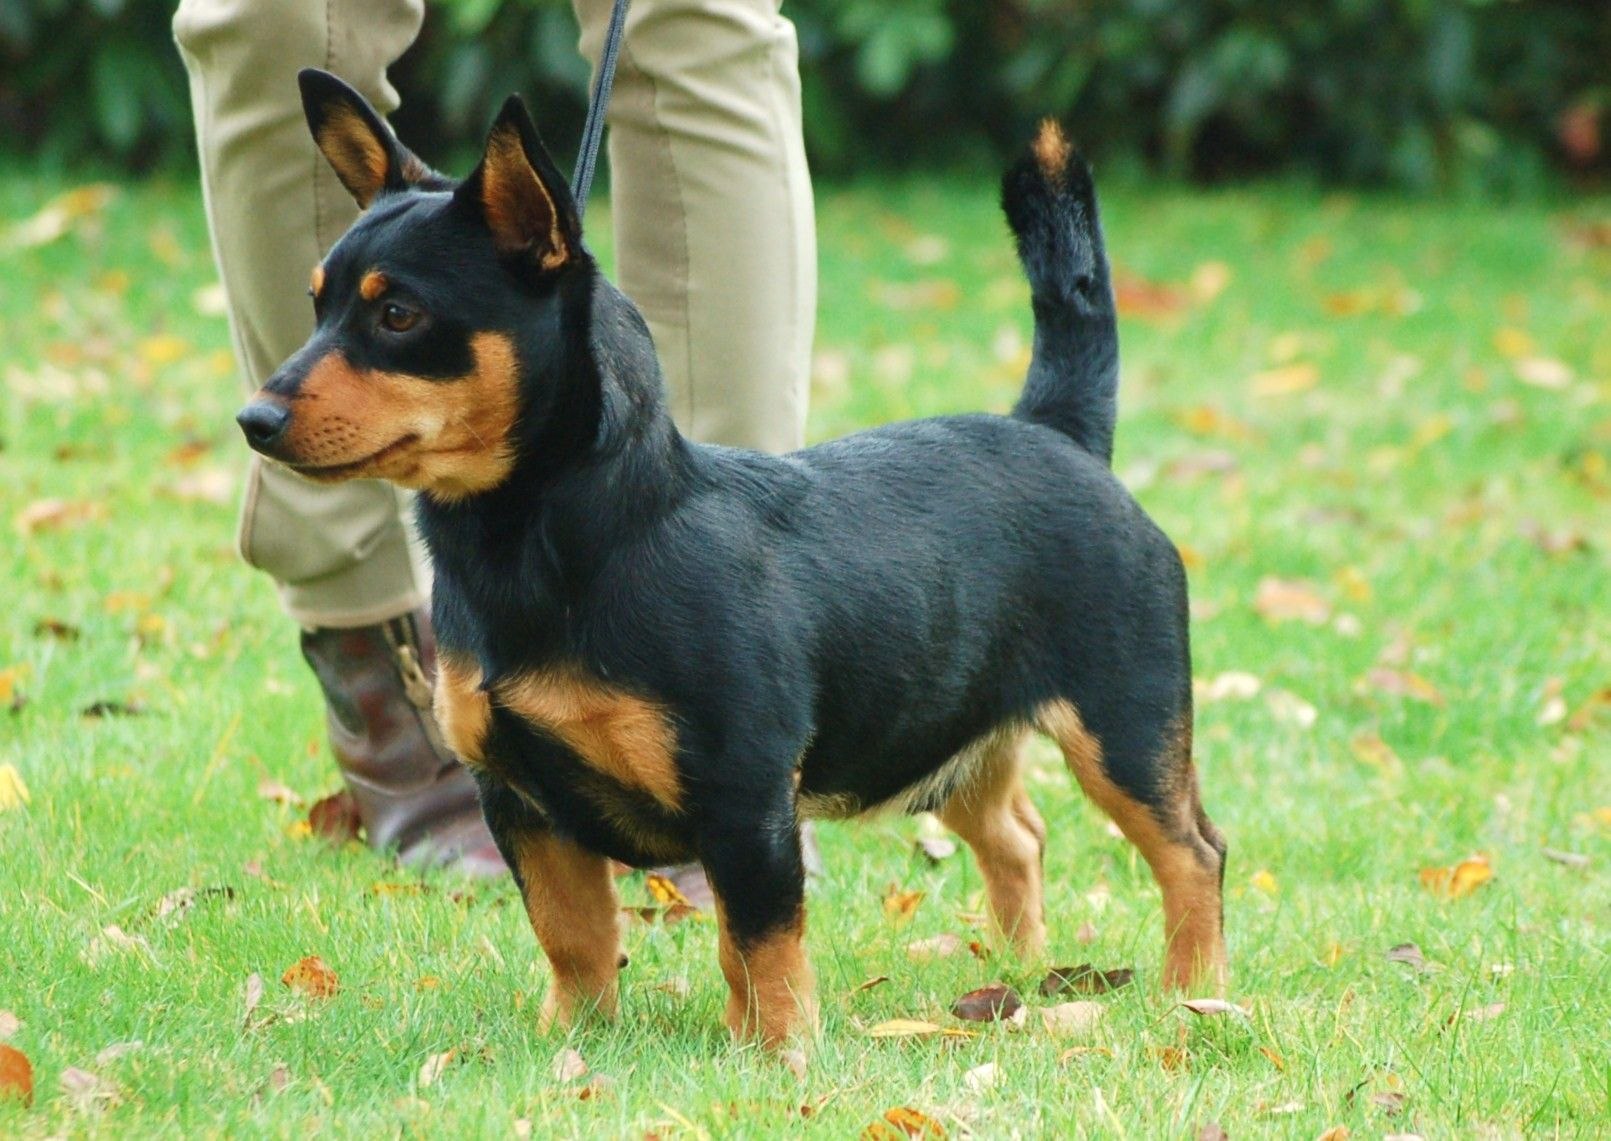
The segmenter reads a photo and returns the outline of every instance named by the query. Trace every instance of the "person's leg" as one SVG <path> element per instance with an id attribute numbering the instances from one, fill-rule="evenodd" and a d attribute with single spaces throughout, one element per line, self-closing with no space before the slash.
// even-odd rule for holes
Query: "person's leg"
<path id="1" fill-rule="evenodd" d="M 633 0 L 609 114 L 610 191 L 620 286 L 645 313 L 667 379 L 674 416 L 682 430 L 695 440 L 783 453 L 803 443 L 816 298 L 815 217 L 803 142 L 795 30 L 774 0 Z M 576 0 L 585 55 L 596 63 L 607 27 L 611 0 Z"/>
<path id="2" fill-rule="evenodd" d="M 318 66 L 345 77 L 385 112 L 398 105 L 385 71 L 415 39 L 423 16 L 423 0 L 182 0 L 173 27 L 190 79 L 207 216 L 219 270 L 227 294 L 236 359 L 250 390 L 305 341 L 313 322 L 306 294 L 309 272 L 356 215 L 356 207 L 313 144 L 304 120 L 295 73 L 302 67 Z M 374 844 L 402 848 L 407 855 L 492 849 L 477 810 L 473 784 L 439 743 L 423 678 L 433 664 L 434 648 L 422 609 L 429 581 L 405 520 L 402 493 L 379 481 L 319 486 L 254 460 L 239 534 L 243 556 L 276 580 L 286 612 L 304 628 L 303 649 L 328 698 L 332 744 Z"/>

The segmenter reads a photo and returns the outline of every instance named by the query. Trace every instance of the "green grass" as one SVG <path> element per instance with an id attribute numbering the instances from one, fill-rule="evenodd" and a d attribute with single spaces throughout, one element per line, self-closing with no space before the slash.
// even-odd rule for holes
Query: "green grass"
<path id="1" fill-rule="evenodd" d="M 724 1039 L 712 923 L 630 927 L 621 1023 L 567 1038 L 533 1030 L 546 972 L 512 890 L 427 879 L 419 893 L 374 890 L 412 881 L 360 847 L 335 851 L 295 834 L 300 813 L 257 794 L 271 776 L 311 798 L 333 788 L 315 689 L 267 584 L 235 562 L 231 495 L 243 467 L 225 323 L 195 304 L 212 275 L 196 192 L 163 184 L 128 188 L 54 244 L 1 251 L 0 672 L 23 703 L 0 717 L 0 764 L 16 767 L 32 800 L 0 815 L 0 1001 L 37 1073 L 35 1106 L 0 1101 L 0 1135 L 508 1135 L 524 1119 L 535 1136 L 851 1136 L 892 1106 L 914 1106 L 956 1134 L 1192 1136 L 1209 1121 L 1236 1135 L 1311 1137 L 1336 1124 L 1363 1136 L 1601 1135 L 1611 1131 L 1611 710 L 1589 700 L 1611 683 L 1611 253 L 1581 239 L 1611 217 L 1606 199 L 1557 208 L 1451 206 L 1270 188 L 1207 194 L 1138 185 L 1107 188 L 1109 243 L 1129 277 L 1181 287 L 1154 315 L 1127 318 L 1118 468 L 1192 565 L 1197 677 L 1251 673 L 1261 692 L 1200 703 L 1197 737 L 1207 807 L 1231 841 L 1226 914 L 1235 997 L 1251 1018 L 1198 1019 L 1155 991 L 1162 942 L 1156 890 L 1144 868 L 1042 750 L 1031 787 L 1049 823 L 1048 896 L 1055 961 L 1137 967 L 1138 984 L 1104 997 L 1105 1019 L 1080 1040 L 991 1026 L 967 1040 L 876 1040 L 864 1028 L 897 1016 L 946 1022 L 955 995 L 1000 977 L 1033 994 L 1034 967 L 968 955 L 915 964 L 907 945 L 947 931 L 972 939 L 981 885 L 965 852 L 933 867 L 913 852 L 910 820 L 821 829 L 829 875 L 813 889 L 809 936 L 824 1015 L 806 1079 Z M 891 418 L 1010 404 L 1022 373 L 1027 301 L 986 177 L 866 186 L 821 194 L 822 310 L 813 433 L 822 438 Z M 1438 899 L 1417 875 L 1481 851 L 1497 874 L 1465 899 Z M 335 999 L 307 1004 L 279 985 L 280 972 L 306 954 L 322 955 L 343 981 Z M 1272 621 L 1254 605 L 1261 580 L 1300 580 L 1318 622 Z M 0 180 L 0 220 L 28 218 L 62 185 L 15 173 Z M 93 505 L 88 519 L 24 535 L 14 524 L 33 503 L 52 498 Z M 587 1100 L 550 1070 L 567 1043 L 613 1084 Z M 86 1112 L 60 1090 L 70 1066 L 115 1083 L 116 1101 Z M 880 906 L 889 883 L 927 892 L 908 926 L 893 927 Z M 220 887 L 178 917 L 157 914 L 167 894 Z M 1422 973 L 1384 958 L 1400 942 L 1416 942 L 1433 968 Z M 138 716 L 82 717 L 95 701 L 138 702 Z M 440 1080 L 421 1086 L 421 1065 L 450 1048 L 459 1052 Z M 255 972 L 268 986 L 248 1029 L 244 986 Z M 975 1090 L 963 1075 L 995 1062 L 996 1084 Z M 1586 869 L 1551 862 L 1546 847 L 1588 856 Z M 1487 1021 L 1453 1016 L 1504 1003 Z"/>

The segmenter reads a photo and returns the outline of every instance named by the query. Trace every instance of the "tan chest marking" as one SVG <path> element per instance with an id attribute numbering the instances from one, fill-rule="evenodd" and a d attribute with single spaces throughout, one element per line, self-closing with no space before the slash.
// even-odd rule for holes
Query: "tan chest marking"
<path id="1" fill-rule="evenodd" d="M 489 697 L 480 688 L 483 679 L 479 668 L 455 655 L 444 654 L 440 657 L 433 697 L 433 710 L 444 741 L 465 765 L 479 766 L 485 762 L 484 752 L 491 714 Z"/>
<path id="2" fill-rule="evenodd" d="M 668 810 L 680 812 L 680 781 L 674 760 L 677 739 L 665 708 L 654 702 L 623 691 L 572 667 L 556 667 L 525 674 L 496 684 L 495 691 L 499 704 L 558 738 L 585 763 L 620 784 L 646 793 Z"/>

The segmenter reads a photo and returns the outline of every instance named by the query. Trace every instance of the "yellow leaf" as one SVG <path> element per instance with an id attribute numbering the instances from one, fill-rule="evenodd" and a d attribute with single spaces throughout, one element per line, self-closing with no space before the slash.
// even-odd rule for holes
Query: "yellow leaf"
<path id="1" fill-rule="evenodd" d="M 1346 949 L 1340 942 L 1332 941 L 1327 948 L 1323 960 L 1328 968 L 1336 966 L 1346 955 Z M 1284 1068 L 1284 1066 L 1278 1064 L 1278 1068 Z"/>
<path id="2" fill-rule="evenodd" d="M 882 1119 L 867 1126 L 860 1134 L 861 1141 L 887 1141 L 898 1138 L 920 1138 L 938 1141 L 946 1136 L 944 1128 L 932 1118 L 914 1109 L 904 1106 L 886 1110 Z"/>
<path id="3" fill-rule="evenodd" d="M 665 876 L 657 873 L 650 873 L 645 880 L 645 886 L 651 897 L 658 903 L 665 905 L 680 905 L 690 907 L 694 906 L 672 880 Z"/>
<path id="4" fill-rule="evenodd" d="M 26 784 L 15 766 L 9 763 L 0 766 L 0 812 L 8 811 L 24 806 L 30 802 L 31 796 Z"/>
<path id="5" fill-rule="evenodd" d="M 1268 870 L 1260 869 L 1250 879 L 1250 885 L 1257 890 L 1267 895 L 1277 894 L 1279 889 L 1276 879 Z"/>
<path id="6" fill-rule="evenodd" d="M 1594 809 L 1591 815 L 1600 825 L 1611 826 L 1611 806 L 1604 806 Z"/>
<path id="7" fill-rule="evenodd" d="M 310 998 L 326 999 L 332 997 L 339 991 L 340 985 L 336 974 L 319 956 L 306 956 L 286 970 L 281 977 L 282 984 Z"/>
<path id="8" fill-rule="evenodd" d="M 173 334 L 159 334 L 142 339 L 137 346 L 138 356 L 148 364 L 159 367 L 173 363 L 183 358 L 190 349 L 189 342 Z"/>
<path id="9" fill-rule="evenodd" d="M 1177 548 L 1183 565 L 1188 572 L 1201 571 L 1206 567 L 1206 559 L 1198 549 L 1187 544 L 1179 544 Z"/>
<path id="10" fill-rule="evenodd" d="M 1508 358 L 1522 357 L 1532 352 L 1534 348 L 1534 342 L 1531 336 L 1524 331 L 1513 327 L 1500 327 L 1493 335 L 1493 346 L 1499 354 Z"/>
<path id="11" fill-rule="evenodd" d="M 1190 281 L 1190 288 L 1195 298 L 1201 303 L 1212 302 L 1228 286 L 1232 278 L 1232 271 L 1224 261 L 1210 261 L 1199 264 L 1193 271 Z"/>
<path id="12" fill-rule="evenodd" d="M 1411 447 L 1418 450 L 1438 441 L 1447 436 L 1452 429 L 1453 421 L 1448 415 L 1440 413 L 1429 417 L 1419 423 L 1412 439 Z"/>
<path id="13" fill-rule="evenodd" d="M 14 700 L 16 684 L 26 672 L 27 666 L 13 666 L 0 670 L 0 705 L 9 705 Z"/>
<path id="14" fill-rule="evenodd" d="M 1353 737 L 1350 743 L 1355 758 L 1362 763 L 1387 771 L 1398 771 L 1401 767 L 1401 763 L 1394 750 L 1376 734 L 1363 732 Z"/>
<path id="15" fill-rule="evenodd" d="M 1319 381 L 1319 369 L 1311 362 L 1298 362 L 1270 369 L 1254 375 L 1251 381 L 1251 390 L 1254 396 L 1269 397 L 1291 395 L 1313 388 Z"/>
<path id="16" fill-rule="evenodd" d="M 1362 603 L 1370 600 L 1372 596 L 1371 585 L 1362 572 L 1353 566 L 1346 566 L 1338 571 L 1334 577 L 1346 596 L 1353 601 Z"/>
<path id="17" fill-rule="evenodd" d="M 1469 895 L 1482 885 L 1492 879 L 1494 874 L 1488 859 L 1482 855 L 1476 855 L 1463 860 L 1452 868 L 1424 868 L 1419 873 L 1420 882 L 1431 892 L 1443 898 L 1456 899 Z"/>

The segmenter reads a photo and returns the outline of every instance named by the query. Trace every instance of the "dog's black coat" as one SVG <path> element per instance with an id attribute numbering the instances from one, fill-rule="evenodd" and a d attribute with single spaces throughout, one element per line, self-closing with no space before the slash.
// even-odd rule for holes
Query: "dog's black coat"
<path id="1" fill-rule="evenodd" d="M 563 182 L 525 122 L 526 149 L 557 200 L 574 256 L 556 273 L 496 253 L 477 212 L 451 184 L 390 186 L 327 258 L 331 297 L 350 296 L 356 276 L 372 264 L 434 316 L 417 344 L 380 346 L 366 331 L 361 310 L 320 312 L 319 332 L 267 388 L 293 392 L 300 372 L 335 344 L 360 364 L 462 373 L 469 333 L 491 329 L 512 337 L 523 372 L 516 464 L 500 487 L 453 503 L 421 493 L 417 517 L 435 567 L 433 618 L 443 650 L 475 660 L 490 692 L 500 679 L 553 662 L 579 663 L 612 686 L 653 699 L 672 712 L 684 806 L 675 812 L 587 766 L 558 740 L 495 703 L 481 781 L 488 820 L 501 842 L 532 829 L 554 829 L 593 850 L 639 866 L 692 857 L 704 861 L 739 939 L 760 937 L 799 913 L 802 885 L 796 798 L 848 813 L 895 801 L 905 808 L 938 807 L 947 785 L 930 783 L 920 804 L 901 799 L 965 748 L 1004 725 L 1029 725 L 1045 701 L 1071 701 L 1097 741 L 1108 778 L 1141 805 L 1159 805 L 1177 780 L 1167 738 L 1191 722 L 1185 579 L 1176 550 L 1109 471 L 1118 367 L 1113 297 L 1090 176 L 1078 157 L 1026 158 L 1006 175 L 1003 198 L 1033 290 L 1036 347 L 1025 392 L 1012 416 L 959 416 L 886 426 L 781 457 L 690 443 L 677 433 L 665 408 L 654 348 L 642 317 L 587 256 Z"/>

